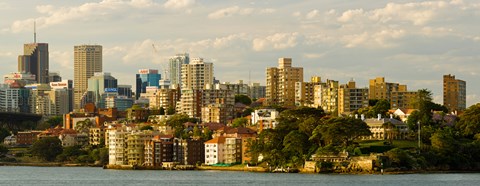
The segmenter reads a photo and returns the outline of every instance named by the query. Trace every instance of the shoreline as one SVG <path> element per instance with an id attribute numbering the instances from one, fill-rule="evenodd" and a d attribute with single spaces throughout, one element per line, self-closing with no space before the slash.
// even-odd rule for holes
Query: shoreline
<path id="1" fill-rule="evenodd" d="M 106 165 L 106 166 L 91 164 L 85 164 L 63 163 L 54 162 L 50 163 L 26 163 L 0 162 L 0 166 L 21 166 L 44 167 L 96 167 L 105 169 L 120 170 L 159 170 L 182 171 L 186 170 L 201 171 L 234 171 L 251 172 L 270 173 L 267 168 L 259 167 L 238 167 L 226 167 L 204 166 L 198 166 L 191 169 L 167 169 L 160 167 L 140 167 L 124 165 L 125 166 L 111 165 Z M 383 174 L 388 175 L 416 174 L 442 174 L 465 173 L 480 173 L 480 170 L 416 170 L 414 171 L 411 170 L 407 171 L 401 171 L 383 172 Z M 382 175 L 382 172 L 331 172 L 327 173 L 309 172 L 301 171 L 297 173 L 306 174 L 321 174 L 344 175 Z"/>

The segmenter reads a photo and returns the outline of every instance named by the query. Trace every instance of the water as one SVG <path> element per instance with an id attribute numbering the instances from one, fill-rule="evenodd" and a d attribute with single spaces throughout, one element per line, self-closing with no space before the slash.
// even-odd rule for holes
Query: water
<path id="1" fill-rule="evenodd" d="M 415 185 L 430 186 L 452 185 L 461 186 L 480 185 L 480 173 L 420 174 L 388 175 L 342 175 L 332 174 L 328 175 L 316 174 L 295 174 L 273 173 L 236 172 L 226 171 L 164 171 L 130 170 L 105 170 L 100 168 L 84 167 L 18 167 L 0 166 L 0 185 L 68 185 L 72 186 L 81 185 L 247 185 L 251 186 L 256 185 L 286 185 L 290 186 L 311 185 L 406 185 L 411 186 Z"/>

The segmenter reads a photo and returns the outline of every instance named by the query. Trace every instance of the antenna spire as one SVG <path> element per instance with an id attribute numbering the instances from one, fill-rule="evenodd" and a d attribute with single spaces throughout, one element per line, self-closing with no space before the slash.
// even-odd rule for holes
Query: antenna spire
<path id="1" fill-rule="evenodd" d="M 34 19 L 34 43 L 36 43 L 36 22 Z"/>

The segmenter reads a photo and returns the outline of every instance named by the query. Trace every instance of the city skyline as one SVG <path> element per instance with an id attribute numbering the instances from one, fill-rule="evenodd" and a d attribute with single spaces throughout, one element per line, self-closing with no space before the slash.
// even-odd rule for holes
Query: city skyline
<path id="1" fill-rule="evenodd" d="M 204 57 L 206 62 L 213 62 L 215 67 L 215 77 L 221 81 L 235 82 L 239 80 L 246 82 L 259 82 L 265 86 L 265 69 L 276 65 L 278 58 L 285 57 L 292 58 L 294 65 L 305 69 L 304 80 L 314 76 L 336 80 L 343 84 L 354 78 L 360 88 L 368 86 L 368 80 L 381 76 L 389 81 L 408 85 L 408 90 L 427 88 L 432 91 L 436 102 L 442 104 L 442 77 L 447 73 L 467 82 L 467 107 L 480 101 L 480 87 L 472 86 L 479 83 L 479 45 L 480 39 L 478 23 L 480 3 L 458 1 L 429 1 L 415 2 L 395 1 L 391 2 L 383 1 L 344 2 L 332 1 L 313 2 L 309 1 L 272 1 L 250 2 L 224 1 L 220 2 L 187 0 L 152 1 L 147 0 L 119 1 L 106 0 L 89 2 L 85 1 L 66 2 L 62 1 L 44 1 L 26 2 L 6 1 L 0 3 L 2 19 L 0 23 L 0 35 L 2 42 L 0 49 L 0 59 L 5 66 L 0 69 L 0 75 L 17 71 L 17 57 L 22 54 L 23 43 L 33 43 L 33 20 L 37 22 L 37 43 L 49 43 L 50 63 L 50 72 L 61 72 L 62 79 L 73 79 L 73 46 L 85 43 L 97 44 L 104 46 L 103 71 L 112 73 L 121 84 L 135 85 L 135 73 L 140 69 L 149 68 L 158 69 L 163 76 L 163 66 L 168 66 L 168 59 L 179 53 L 189 53 L 191 57 Z M 152 47 L 152 43 L 157 47 L 158 53 Z"/>

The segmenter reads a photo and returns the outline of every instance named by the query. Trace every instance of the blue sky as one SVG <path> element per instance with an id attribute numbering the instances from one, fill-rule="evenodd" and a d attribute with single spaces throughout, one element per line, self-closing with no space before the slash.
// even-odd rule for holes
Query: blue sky
<path id="1" fill-rule="evenodd" d="M 191 57 L 201 57 L 214 63 L 215 77 L 221 81 L 235 82 L 241 79 L 248 83 L 250 71 L 250 81 L 265 84 L 265 68 L 277 65 L 278 57 L 292 57 L 294 66 L 304 66 L 305 81 L 312 76 L 321 76 L 323 80 L 332 79 L 345 83 L 352 78 L 361 86 L 367 86 L 369 79 L 384 75 L 387 81 L 407 84 L 410 91 L 425 88 L 432 90 L 436 102 L 442 103 L 442 75 L 453 74 L 458 78 L 467 81 L 467 106 L 480 102 L 480 40 L 480 2 L 463 0 L 443 1 L 392 1 L 370 0 L 355 1 L 339 0 L 265 0 L 259 1 L 237 0 L 139 0 L 69 1 L 57 0 L 17 1 L 0 1 L 0 61 L 4 64 L 0 70 L 1 74 L 17 71 L 17 56 L 23 52 L 23 43 L 33 42 L 33 20 L 37 21 L 37 41 L 49 43 L 50 57 L 50 70 L 60 72 L 65 79 L 73 79 L 73 46 L 83 44 L 99 44 L 104 46 L 104 72 L 110 72 L 123 84 L 134 84 L 134 74 L 141 68 L 161 69 L 166 64 L 169 57 L 178 53 L 189 52 Z M 154 52 L 152 44 L 156 45 L 158 52 Z"/>

